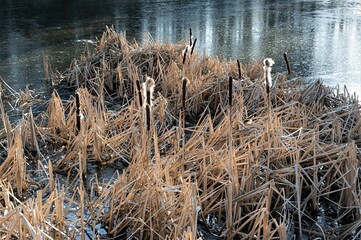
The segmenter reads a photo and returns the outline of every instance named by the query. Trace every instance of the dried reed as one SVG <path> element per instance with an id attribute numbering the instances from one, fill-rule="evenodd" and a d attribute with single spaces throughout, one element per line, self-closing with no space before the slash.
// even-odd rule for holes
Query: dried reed
<path id="1" fill-rule="evenodd" d="M 142 45 L 128 43 L 124 35 L 107 29 L 93 53 L 79 61 L 75 61 L 62 78 L 71 85 L 85 86 L 77 90 L 78 96 L 66 102 L 54 91 L 46 112 L 39 116 L 37 122 L 30 114 L 21 125 L 11 126 L 2 110 L 3 121 L 7 128 L 1 136 L 3 141 L 7 141 L 7 156 L 0 166 L 1 183 L 0 196 L 5 205 L 1 205 L 0 230 L 6 237 L 83 238 L 88 234 L 94 238 L 98 237 L 97 226 L 104 230 L 108 237 L 130 239 L 196 239 L 209 234 L 228 239 L 287 239 L 292 225 L 296 236 L 316 236 L 318 226 L 324 232 L 317 234 L 326 237 L 349 237 L 353 230 L 359 236 L 360 227 L 360 205 L 359 168 L 361 141 L 361 117 L 359 104 L 347 91 L 335 93 L 318 80 L 304 88 L 299 79 L 289 79 L 287 74 L 275 73 L 273 84 L 265 83 L 272 88 L 266 99 L 263 81 L 265 77 L 260 60 L 249 65 L 233 64 L 215 57 L 193 55 L 190 62 L 185 64 L 186 52 L 182 54 L 183 45 L 165 45 L 149 42 Z M 47 177 L 45 187 L 40 185 L 36 196 L 23 200 L 14 195 L 12 185 L 19 195 L 28 192 L 33 180 L 26 166 L 27 154 L 24 149 L 27 144 L 37 150 L 36 144 L 44 156 L 43 146 L 51 145 L 55 152 L 42 170 Z M 95 164 L 108 168 L 114 162 L 122 162 L 130 165 L 111 181 L 100 183 L 96 178 L 83 178 Z M 333 207 L 338 221 L 349 221 L 338 231 L 329 234 L 327 227 L 316 223 L 317 214 L 327 206 Z M 66 176 L 68 183 L 59 182 L 53 171 Z M 141 84 L 138 80 L 151 78 L 154 84 Z M 230 76 L 238 73 L 239 81 L 234 81 Z M 82 116 L 80 129 L 76 118 Z M 73 208 L 79 209 L 81 214 L 75 215 Z"/>

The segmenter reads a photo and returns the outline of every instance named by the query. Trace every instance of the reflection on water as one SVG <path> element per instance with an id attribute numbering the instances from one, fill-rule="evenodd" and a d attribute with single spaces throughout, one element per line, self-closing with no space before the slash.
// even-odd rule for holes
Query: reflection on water
<path id="1" fill-rule="evenodd" d="M 283 52 L 288 52 L 293 69 L 312 79 L 321 77 L 328 85 L 344 84 L 361 96 L 361 46 L 361 3 L 357 1 L 346 1 L 327 0 L 322 1 L 242 0 L 238 1 L 230 0 L 219 1 L 203 0 L 194 1 L 170 0 L 126 0 L 86 1 L 82 0 L 60 1 L 33 0 L 25 2 L 5 0 L 0 9 L 0 75 L 17 89 L 29 84 L 40 89 L 42 85 L 42 54 L 49 54 L 53 66 L 62 71 L 67 68 L 73 58 L 78 57 L 84 46 L 84 39 L 93 40 L 100 36 L 106 25 L 113 25 L 117 31 L 126 31 L 128 39 L 143 40 L 147 31 L 159 42 L 177 42 L 187 37 L 188 28 L 192 27 L 194 36 L 198 38 L 197 46 L 201 53 L 204 48 L 207 53 L 233 59 L 237 58 L 246 63 L 266 56 L 276 59 L 276 69 L 280 71 L 285 70 L 282 56 Z"/>

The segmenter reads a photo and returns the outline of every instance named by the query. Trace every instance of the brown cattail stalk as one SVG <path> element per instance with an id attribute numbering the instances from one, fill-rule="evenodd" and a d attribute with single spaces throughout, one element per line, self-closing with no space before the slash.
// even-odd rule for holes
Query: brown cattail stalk
<path id="1" fill-rule="evenodd" d="M 182 109 L 184 114 L 186 107 L 186 97 L 187 85 L 189 81 L 189 79 L 185 77 L 182 80 Z"/>
<path id="2" fill-rule="evenodd" d="M 191 49 L 191 53 L 190 54 L 192 55 L 197 41 L 197 39 L 196 37 L 192 45 L 190 46 L 192 46 Z"/>
<path id="3" fill-rule="evenodd" d="M 81 127 L 81 122 L 80 105 L 80 95 L 79 97 L 80 93 L 78 92 L 77 91 L 75 95 L 76 105 L 76 125 L 77 135 L 80 131 Z"/>
<path id="4" fill-rule="evenodd" d="M 189 79 L 185 77 L 183 77 L 182 82 L 182 113 L 181 111 L 182 119 L 181 117 L 182 125 L 182 147 L 183 145 L 182 157 L 183 161 L 182 165 L 184 166 L 185 158 L 185 123 L 186 105 L 186 96 L 187 86 L 189 82 Z M 183 170 L 184 170 L 183 166 L 182 169 Z"/>
<path id="5" fill-rule="evenodd" d="M 284 54 L 284 57 L 286 64 L 289 76 L 290 74 L 291 76 L 291 70 L 288 58 L 287 53 L 286 51 Z"/>
<path id="6" fill-rule="evenodd" d="M 138 93 L 138 98 L 140 107 L 142 107 L 143 103 L 142 102 L 142 96 L 140 82 L 139 80 L 136 80 L 136 84 Z"/>
<path id="7" fill-rule="evenodd" d="M 183 52 L 183 64 L 185 64 L 187 54 L 188 48 L 185 48 Z"/>
<path id="8" fill-rule="evenodd" d="M 229 78 L 229 105 L 231 110 L 232 104 L 232 99 L 233 95 L 232 97 L 233 89 L 233 79 L 230 75 Z"/>
<path id="9" fill-rule="evenodd" d="M 146 107 L 146 123 L 148 133 L 150 130 L 150 124 L 151 126 L 150 121 L 151 117 L 150 116 L 150 105 L 147 104 Z"/>
<path id="10" fill-rule="evenodd" d="M 233 217 L 233 201 L 234 189 L 236 185 L 236 181 L 238 181 L 234 178 L 236 177 L 235 167 L 233 163 L 233 157 L 232 130 L 232 123 L 231 119 L 232 111 L 232 98 L 233 84 L 233 80 L 231 76 L 229 76 L 229 113 L 229 134 L 228 145 L 229 149 L 228 154 L 229 154 L 228 165 L 228 171 L 230 183 L 227 187 L 227 214 L 226 223 L 228 231 L 227 234 L 227 239 L 232 239 L 233 231 L 232 233 Z"/>
<path id="11" fill-rule="evenodd" d="M 185 77 L 183 77 L 182 82 L 182 127 L 184 130 L 185 124 L 185 120 L 186 104 L 186 100 L 187 88 L 188 82 L 189 84 L 189 79 Z M 184 138 L 183 140 L 183 145 L 184 143 Z"/>
<path id="12" fill-rule="evenodd" d="M 146 100 L 147 98 L 147 103 L 145 103 L 149 106 L 151 106 L 151 93 L 149 89 L 147 89 L 146 96 L 147 94 Z"/>
<path id="13" fill-rule="evenodd" d="M 190 45 L 191 47 L 193 43 L 192 38 L 193 38 L 192 34 L 192 30 L 193 29 L 189 28 L 190 40 Z"/>
<path id="14" fill-rule="evenodd" d="M 240 62 L 237 58 L 238 73 L 239 78 L 240 80 L 242 76 L 241 73 L 241 69 Z"/>

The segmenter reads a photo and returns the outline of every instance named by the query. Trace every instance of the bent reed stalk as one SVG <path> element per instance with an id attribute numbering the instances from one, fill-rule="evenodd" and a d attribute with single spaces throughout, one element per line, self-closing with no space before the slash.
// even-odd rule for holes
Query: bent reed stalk
<path id="1" fill-rule="evenodd" d="M 289 79 L 287 74 L 279 73 L 271 75 L 274 84 L 267 100 L 265 96 L 264 75 L 261 61 L 243 64 L 193 53 L 192 60 L 185 64 L 185 54 L 181 52 L 187 44 L 159 44 L 154 41 L 130 44 L 123 34 L 108 28 L 91 54 L 73 62 L 70 68 L 53 83 L 61 81 L 73 86 L 84 86 L 78 89 L 79 104 L 74 96 L 64 101 L 55 90 L 45 111 L 30 118 L 22 118 L 19 123 L 8 124 L 5 110 L 0 106 L 5 129 L 0 132 L 2 153 L 7 157 L 0 160 L 0 235 L 19 239 L 32 238 L 56 239 L 71 238 L 108 238 L 141 239 L 197 239 L 208 236 L 232 239 L 288 239 L 295 235 L 330 238 L 347 238 L 360 232 L 360 187 L 357 183 L 360 176 L 361 121 L 360 104 L 344 89 L 335 92 L 318 80 L 304 87 L 300 78 Z M 329 231 L 330 225 L 317 223 L 317 216 L 330 217 L 324 207 L 335 209 L 333 217 L 338 223 L 336 231 Z M 148 76 L 154 80 L 154 97 L 148 96 L 140 81 Z M 93 174 L 95 168 L 110 169 L 116 173 L 108 179 Z M 181 137 L 180 130 L 182 116 L 187 118 L 187 131 Z M 36 149 L 36 143 L 41 153 L 31 156 L 29 149 Z M 77 122 L 78 110 L 82 117 L 79 134 Z M 151 117 L 145 117 L 146 105 Z M 228 76 L 238 76 L 238 82 Z M 83 173 L 88 175 L 86 179 L 81 177 Z M 119 164 L 126 166 L 120 169 Z"/>

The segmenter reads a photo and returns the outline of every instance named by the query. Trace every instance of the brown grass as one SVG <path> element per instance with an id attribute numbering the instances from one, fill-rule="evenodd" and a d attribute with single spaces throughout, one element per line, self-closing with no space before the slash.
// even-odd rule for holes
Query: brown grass
<path id="1" fill-rule="evenodd" d="M 280 73 L 273 74 L 275 84 L 268 98 L 263 81 L 263 70 L 260 61 L 245 65 L 205 56 L 199 57 L 197 53 L 181 55 L 185 44 L 163 45 L 152 42 L 130 44 L 123 35 L 107 29 L 93 53 L 74 63 L 62 78 L 69 84 L 82 87 L 78 89 L 81 119 L 80 130 L 77 134 L 75 96 L 65 103 L 55 91 L 46 110 L 36 122 L 31 115 L 21 120 L 21 124 L 10 126 L 2 109 L 3 123 L 7 126 L 2 136 L 8 157 L 0 164 L 1 234 L 18 238 L 41 238 L 58 239 L 88 236 L 94 238 L 100 235 L 99 226 L 107 232 L 107 237 L 127 239 L 207 239 L 206 234 L 229 239 L 285 239 L 297 235 L 321 236 L 327 239 L 349 237 L 352 231 L 360 232 L 360 179 L 361 116 L 358 101 L 345 90 L 334 92 L 319 81 L 303 87 L 300 79 L 288 79 L 288 75 Z M 155 80 L 155 91 L 153 104 L 149 111 L 151 126 L 147 129 L 145 107 L 139 106 L 142 99 L 142 83 L 148 75 Z M 120 175 L 116 174 L 108 183 L 88 173 L 94 165 L 109 167 L 118 162 L 129 164 Z M 334 232 L 316 222 L 316 216 L 328 206 L 333 206 L 335 219 L 344 224 Z M 26 165 L 28 161 L 41 162 L 35 173 L 43 176 L 33 195 L 30 190 L 37 178 Z M 39 153 L 32 160 L 24 150 L 25 146 Z M 238 77 L 232 80 L 233 89 L 228 92 L 229 76 Z M 184 97 L 185 90 L 183 78 L 189 79 Z"/>

